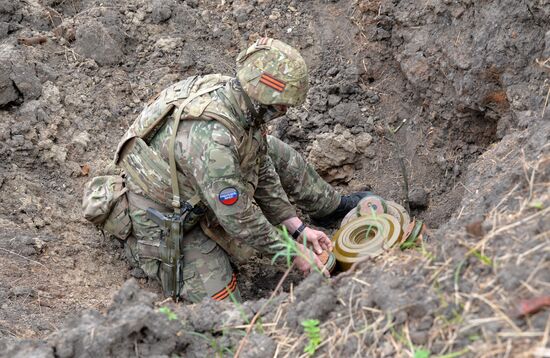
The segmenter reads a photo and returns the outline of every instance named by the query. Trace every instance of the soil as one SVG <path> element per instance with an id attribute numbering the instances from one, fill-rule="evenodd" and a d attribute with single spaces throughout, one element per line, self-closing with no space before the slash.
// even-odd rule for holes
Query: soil
<path id="1" fill-rule="evenodd" d="M 549 226 L 550 138 L 550 4 L 547 0 L 441 1 L 379 0 L 254 0 L 121 1 L 117 0 L 0 0 L 0 333 L 0 357 L 139 356 L 230 356 L 236 352 L 249 322 L 270 295 L 286 268 L 270 266 L 267 259 L 238 266 L 240 286 L 247 301 L 241 305 L 207 300 L 190 307 L 165 301 L 155 282 L 149 282 L 125 263 L 121 242 L 101 234 L 81 216 L 80 203 L 83 185 L 108 165 L 120 137 L 150 98 L 171 83 L 193 74 L 232 73 L 238 51 L 263 35 L 282 39 L 300 50 L 309 66 L 311 88 L 305 105 L 270 124 L 273 133 L 303 153 L 342 194 L 368 187 L 386 199 L 403 202 L 403 180 L 398 158 L 403 157 L 408 179 L 411 213 L 427 223 L 431 231 L 421 247 L 405 251 L 395 249 L 329 281 L 314 274 L 303 280 L 296 271 L 261 313 L 261 322 L 247 339 L 241 357 L 300 356 L 309 340 L 300 323 L 310 319 L 319 319 L 322 339 L 315 356 L 419 356 L 424 352 L 452 356 L 548 356 L 549 310 L 525 316 L 517 314 L 518 301 L 550 294 Z"/>

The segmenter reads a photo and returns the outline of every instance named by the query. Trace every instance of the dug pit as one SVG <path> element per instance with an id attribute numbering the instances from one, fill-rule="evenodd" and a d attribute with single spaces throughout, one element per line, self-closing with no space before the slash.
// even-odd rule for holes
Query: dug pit
<path id="1" fill-rule="evenodd" d="M 369 187 L 384 198 L 404 202 L 403 166 L 406 170 L 411 215 L 424 220 L 432 232 L 427 252 L 395 251 L 329 283 L 315 276 L 300 284 L 302 277 L 294 272 L 284 284 L 285 294 L 276 297 L 265 310 L 261 321 L 273 324 L 249 336 L 248 356 L 269 356 L 277 349 L 298 354 L 304 349 L 301 321 L 318 318 L 332 341 L 318 350 L 324 354 L 351 356 L 365 347 L 374 357 L 402 354 L 411 347 L 399 340 L 409 332 L 414 347 L 424 347 L 435 354 L 466 351 L 488 352 L 509 341 L 514 353 L 535 345 L 549 315 L 543 312 L 529 321 L 512 321 L 513 329 L 533 328 L 523 341 L 510 337 L 509 322 L 499 314 L 515 300 L 544 291 L 548 262 L 540 246 L 548 231 L 547 206 L 549 110 L 547 104 L 550 11 L 543 2 L 506 0 L 490 2 L 458 1 L 308 1 L 196 1 L 170 2 L 139 0 L 0 2 L 0 339 L 0 352 L 13 356 L 34 350 L 61 357 L 94 352 L 97 356 L 171 354 L 202 355 L 226 348 L 234 353 L 242 337 L 242 331 L 223 328 L 246 325 L 265 301 L 287 268 L 271 266 L 266 258 L 237 267 L 245 299 L 242 314 L 228 303 L 216 305 L 210 301 L 194 307 L 171 307 L 186 323 L 184 332 L 197 332 L 208 339 L 182 333 L 177 321 L 160 321 L 158 287 L 126 264 L 120 242 L 103 236 L 80 217 L 80 200 L 83 184 L 108 164 L 120 137 L 148 100 L 165 86 L 189 75 L 218 72 L 233 74 L 233 60 L 240 49 L 263 35 L 281 38 L 299 48 L 309 65 L 311 86 L 305 106 L 272 123 L 271 132 L 301 152 L 342 194 Z M 477 246 L 480 238 L 491 239 L 505 233 L 507 246 Z M 491 325 L 475 325 L 475 319 L 495 316 L 503 318 Z M 521 241 L 513 223 L 523 217 Z M 90 331 L 96 332 L 95 341 L 85 340 Z M 42 341 L 18 342 L 28 338 Z"/>

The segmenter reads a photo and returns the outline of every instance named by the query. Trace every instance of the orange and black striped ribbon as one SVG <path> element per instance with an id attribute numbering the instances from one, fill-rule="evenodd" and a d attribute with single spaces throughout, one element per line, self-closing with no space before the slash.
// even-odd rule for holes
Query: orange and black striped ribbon
<path id="1" fill-rule="evenodd" d="M 226 298 L 236 289 L 237 285 L 237 278 L 235 274 L 236 273 L 233 273 L 232 278 L 228 285 L 217 293 L 212 296 L 213 299 L 219 301 L 223 300 Z"/>
<path id="2" fill-rule="evenodd" d="M 264 72 L 261 76 L 260 78 L 260 82 L 273 89 L 279 92 L 283 92 L 286 86 L 287 85 L 283 82 L 270 75 L 269 74 Z"/>
<path id="3" fill-rule="evenodd" d="M 267 44 L 269 40 L 269 38 L 267 37 L 263 37 L 261 38 L 257 41 L 257 45 L 263 46 L 267 45 Z"/>

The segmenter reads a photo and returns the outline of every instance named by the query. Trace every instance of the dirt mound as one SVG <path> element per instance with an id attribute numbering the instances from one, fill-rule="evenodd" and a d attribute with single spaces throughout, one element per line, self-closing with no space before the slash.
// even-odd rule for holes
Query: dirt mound
<path id="1" fill-rule="evenodd" d="M 310 340 L 301 325 L 307 319 L 319 319 L 323 344 L 316 348 L 319 355 L 398 356 L 426 354 L 457 356 L 540 354 L 547 343 L 548 310 L 520 319 L 513 310 L 520 299 L 548 295 L 548 206 L 550 111 L 547 107 L 550 46 L 550 4 L 543 1 L 350 1 L 214 1 L 98 0 L 0 2 L 0 262 L 0 355 L 9 356 L 196 356 L 229 355 L 236 350 L 247 326 L 266 299 L 246 301 L 242 306 L 206 301 L 199 305 L 183 306 L 159 302 L 158 287 L 127 268 L 119 242 L 103 237 L 82 219 L 79 208 L 82 185 L 106 166 L 122 134 L 146 101 L 168 84 L 192 74 L 233 73 L 233 60 L 240 49 L 264 34 L 282 39 L 299 48 L 311 70 L 311 88 L 305 106 L 272 123 L 272 132 L 306 155 L 343 192 L 370 187 L 385 198 L 402 201 L 402 183 L 397 158 L 402 154 L 409 177 L 413 214 L 425 220 L 433 230 L 423 248 L 401 252 L 395 250 L 329 282 L 315 275 L 270 301 L 244 349 L 243 356 L 299 355 Z M 285 270 L 262 265 L 265 260 L 238 267 L 243 291 L 249 300 L 267 296 Z M 388 127 L 393 130 L 402 125 L 395 135 L 402 152 L 388 140 Z M 132 276 L 138 279 L 121 285 Z"/>

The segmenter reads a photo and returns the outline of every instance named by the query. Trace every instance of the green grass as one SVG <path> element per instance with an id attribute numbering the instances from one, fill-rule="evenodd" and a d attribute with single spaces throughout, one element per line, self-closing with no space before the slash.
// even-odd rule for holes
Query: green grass
<path id="1" fill-rule="evenodd" d="M 304 331 L 308 339 L 307 345 L 304 348 L 304 353 L 306 353 L 310 356 L 313 356 L 316 351 L 321 343 L 321 337 L 320 333 L 319 320 L 315 319 L 309 319 L 301 322 L 301 324 L 304 328 Z"/>
<path id="2" fill-rule="evenodd" d="M 163 314 L 164 314 L 169 321 L 176 320 L 178 319 L 178 317 L 175 312 L 172 311 L 169 307 L 163 306 L 158 309 L 158 311 Z"/>
<path id="3" fill-rule="evenodd" d="M 304 258 L 315 271 L 322 275 L 324 274 L 315 263 L 314 254 L 312 250 L 308 250 L 309 255 L 304 254 L 298 247 L 298 243 L 290 236 L 285 226 L 283 226 L 279 231 L 281 239 L 270 247 L 278 251 L 275 254 L 272 259 L 272 263 L 275 263 L 276 260 L 280 258 L 285 258 L 287 267 L 290 267 L 294 258 L 296 257 L 300 257 Z M 307 239 L 304 233 L 302 245 L 307 249 Z"/>

